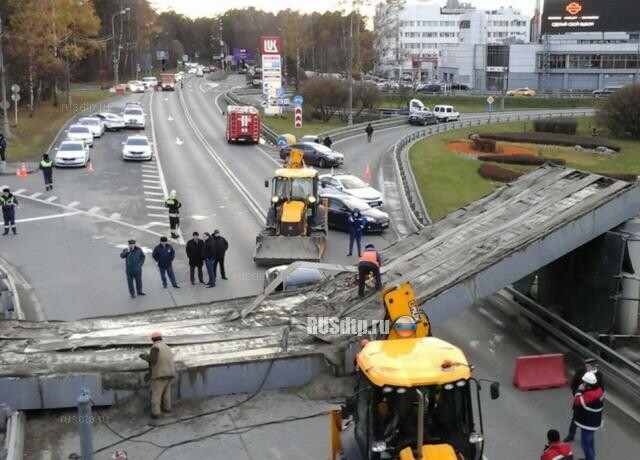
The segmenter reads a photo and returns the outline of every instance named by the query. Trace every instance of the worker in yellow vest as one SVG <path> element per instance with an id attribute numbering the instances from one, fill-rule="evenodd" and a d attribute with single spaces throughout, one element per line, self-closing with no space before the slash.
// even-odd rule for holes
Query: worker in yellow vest
<path id="1" fill-rule="evenodd" d="M 45 186 L 46 191 L 49 191 L 53 189 L 53 180 L 52 176 L 53 166 L 53 161 L 50 160 L 48 154 L 44 154 L 40 163 L 39 164 L 39 169 L 41 169 L 43 173 L 44 180 Z"/>

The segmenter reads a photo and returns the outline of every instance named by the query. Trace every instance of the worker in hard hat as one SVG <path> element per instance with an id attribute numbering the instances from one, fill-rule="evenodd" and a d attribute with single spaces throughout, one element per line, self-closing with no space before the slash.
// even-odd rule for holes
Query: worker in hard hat
<path id="1" fill-rule="evenodd" d="M 149 363 L 151 400 L 151 414 L 152 418 L 159 418 L 162 412 L 171 412 L 171 384 L 175 376 L 175 368 L 173 354 L 170 348 L 164 341 L 160 332 L 155 332 L 150 335 L 153 343 L 149 353 L 141 353 L 139 357 Z"/>
<path id="2" fill-rule="evenodd" d="M 170 192 L 169 198 L 165 200 L 164 206 L 168 208 L 171 237 L 175 239 L 179 238 L 178 229 L 179 231 L 180 217 L 179 210 L 182 205 L 178 199 L 175 189 Z"/>
<path id="3" fill-rule="evenodd" d="M 364 251 L 361 256 L 358 265 L 358 295 L 360 298 L 364 297 L 364 291 L 366 280 L 370 273 L 374 275 L 376 289 L 378 290 L 382 288 L 380 269 L 381 263 L 381 257 L 373 244 L 367 244 Z"/>
<path id="4" fill-rule="evenodd" d="M 581 446 L 585 456 L 585 460 L 595 460 L 595 453 L 594 434 L 602 425 L 602 419 L 604 395 L 604 388 L 598 385 L 598 377 L 592 372 L 586 372 L 582 378 L 582 383 L 578 388 L 574 396 L 574 420 L 576 425 L 581 428 Z"/>

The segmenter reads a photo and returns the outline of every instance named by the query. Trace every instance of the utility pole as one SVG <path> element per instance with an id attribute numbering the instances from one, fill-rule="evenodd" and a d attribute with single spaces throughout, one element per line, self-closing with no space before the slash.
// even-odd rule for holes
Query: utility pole
<path id="1" fill-rule="evenodd" d="M 7 111 L 9 104 L 6 98 L 6 92 L 5 71 L 3 49 L 2 45 L 3 39 L 2 18 L 0 15 L 0 74 L 2 97 L 3 123 L 3 133 L 5 138 L 9 138 L 11 134 L 9 124 Z"/>
<path id="2" fill-rule="evenodd" d="M 348 103 L 349 109 L 347 125 L 349 126 L 353 125 L 353 77 L 352 73 L 353 63 L 353 12 L 354 2 L 352 2 L 352 6 L 350 14 L 350 35 L 349 58 L 348 76 L 349 84 L 349 92 Z"/>

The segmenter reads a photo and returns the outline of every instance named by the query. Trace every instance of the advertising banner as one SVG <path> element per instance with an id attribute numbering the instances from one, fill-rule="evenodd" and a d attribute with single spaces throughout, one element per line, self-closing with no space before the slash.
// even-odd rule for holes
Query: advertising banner
<path id="1" fill-rule="evenodd" d="M 637 0 L 545 0 L 542 18 L 542 34 L 559 34 L 571 32 L 637 32 L 640 27 L 640 10 Z"/>
<path id="2" fill-rule="evenodd" d="M 272 115 L 280 115 L 282 112 L 282 103 L 281 92 L 282 88 L 281 67 L 282 63 L 280 54 L 262 54 L 262 73 L 263 97 L 266 100 L 265 113 Z M 261 42 L 261 50 L 262 48 L 262 40 Z"/>
<path id="3" fill-rule="evenodd" d="M 249 49 L 241 48 L 232 48 L 232 52 L 233 60 L 237 63 L 243 61 L 255 61 L 255 57 L 253 51 Z"/>

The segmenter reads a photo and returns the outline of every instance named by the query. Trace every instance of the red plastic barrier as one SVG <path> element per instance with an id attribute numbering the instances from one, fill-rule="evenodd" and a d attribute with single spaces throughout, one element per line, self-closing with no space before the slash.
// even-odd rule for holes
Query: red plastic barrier
<path id="1" fill-rule="evenodd" d="M 543 355 L 522 356 L 517 358 L 515 368 L 513 379 L 513 384 L 519 389 L 524 391 L 533 390 L 538 390 L 563 387 L 568 385 L 568 381 L 565 375 L 564 366 L 564 358 L 563 354 L 549 354 Z"/>

